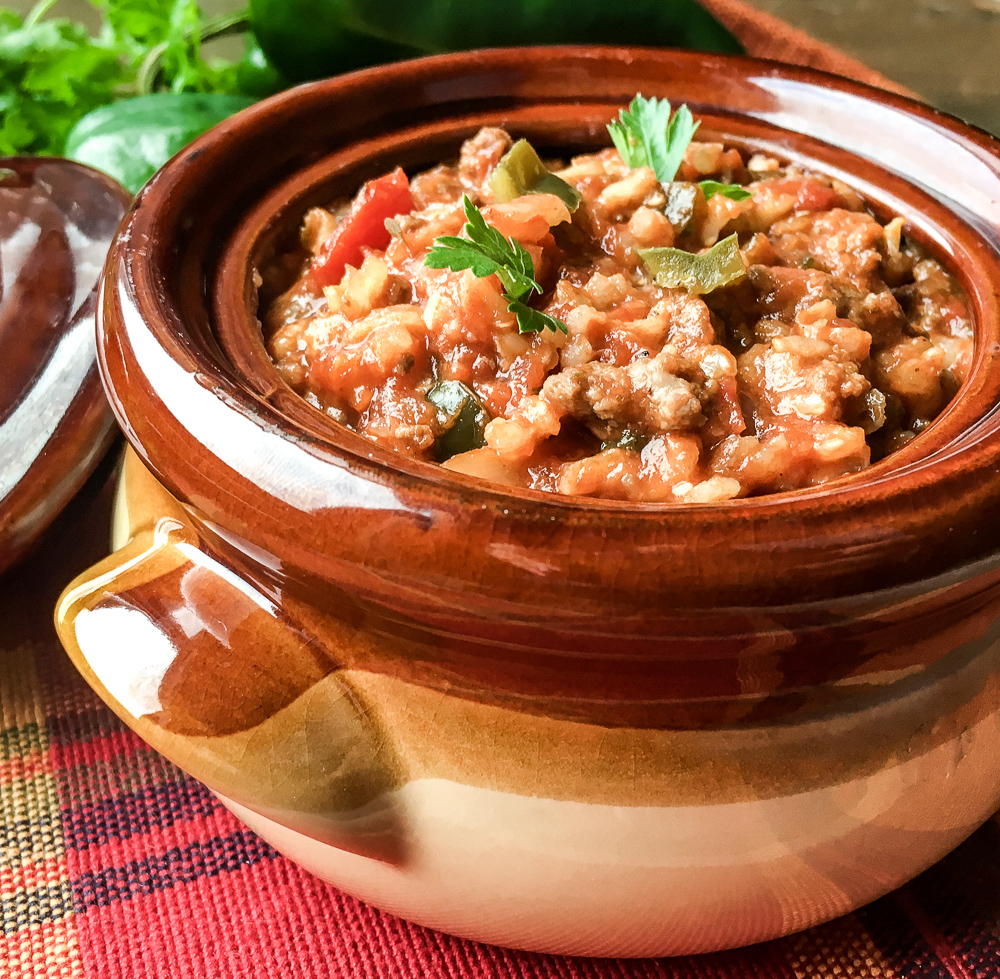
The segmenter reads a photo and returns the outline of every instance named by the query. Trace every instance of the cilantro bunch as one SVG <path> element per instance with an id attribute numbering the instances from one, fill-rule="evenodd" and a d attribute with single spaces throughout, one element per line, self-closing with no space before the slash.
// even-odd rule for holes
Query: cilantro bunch
<path id="1" fill-rule="evenodd" d="M 202 41 L 245 25 L 238 15 L 211 21 L 203 19 L 195 0 L 90 0 L 103 17 L 99 32 L 92 36 L 83 25 L 65 18 L 46 16 L 56 0 L 42 0 L 26 17 L 0 8 L 0 155 L 39 154 L 63 154 L 66 137 L 77 121 L 93 109 L 124 98 L 153 91 L 237 94 L 241 90 L 237 64 L 205 60 L 201 50 Z"/>

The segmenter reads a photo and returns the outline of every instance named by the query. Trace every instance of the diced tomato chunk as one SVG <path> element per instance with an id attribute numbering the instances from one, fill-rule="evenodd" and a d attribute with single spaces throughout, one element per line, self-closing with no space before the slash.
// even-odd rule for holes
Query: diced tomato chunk
<path id="1" fill-rule="evenodd" d="M 720 380 L 717 400 L 719 421 L 717 425 L 720 434 L 729 435 L 741 435 L 747 427 L 742 410 L 736 378 L 732 377 L 724 377 Z"/>
<path id="2" fill-rule="evenodd" d="M 841 205 L 840 195 L 830 187 L 818 181 L 811 179 L 803 179 L 798 190 L 795 204 L 796 210 L 813 211 L 826 211 Z"/>
<path id="3" fill-rule="evenodd" d="M 410 213 L 414 207 L 408 180 L 402 168 L 398 167 L 389 174 L 366 182 L 352 203 L 350 210 L 324 245 L 312 266 L 309 273 L 314 284 L 320 287 L 339 284 L 348 264 L 358 267 L 363 260 L 363 248 L 380 249 L 389 245 L 390 234 L 385 225 L 385 219 Z"/>

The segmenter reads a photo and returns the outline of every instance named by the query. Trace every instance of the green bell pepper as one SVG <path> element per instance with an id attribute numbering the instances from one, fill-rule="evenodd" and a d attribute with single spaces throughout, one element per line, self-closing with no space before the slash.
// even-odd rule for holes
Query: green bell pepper
<path id="1" fill-rule="evenodd" d="M 565 181 L 547 169 L 530 143 L 525 139 L 518 140 L 497 165 L 490 176 L 489 182 L 497 201 L 502 204 L 526 194 L 553 194 L 562 200 L 570 212 L 576 212 L 582 199 L 581 193 Z"/>
<path id="2" fill-rule="evenodd" d="M 628 451 L 641 452 L 646 445 L 650 441 L 650 437 L 639 432 L 629 429 L 624 429 L 620 436 L 602 442 L 600 450 L 605 451 L 609 449 L 620 449 Z"/>
<path id="3" fill-rule="evenodd" d="M 292 81 L 302 81 L 410 56 L 483 47 L 549 44 L 590 44 L 659 45 L 728 53 L 742 53 L 738 40 L 694 0 L 632 0 L 624 5 L 595 0 L 398 0 L 390 4 L 381 0 L 249 0 L 254 32 L 270 61 Z"/>
<path id="4" fill-rule="evenodd" d="M 250 0 L 250 12 L 253 31 L 268 60 L 286 77 L 294 82 L 317 79 L 369 66 L 417 56 L 422 52 L 411 45 L 381 38 L 358 24 L 349 4 L 337 0 Z"/>
<path id="5" fill-rule="evenodd" d="M 101 170 L 115 178 L 133 193 L 137 192 L 156 170 L 188 143 L 214 125 L 256 101 L 250 97 L 212 93 L 156 93 L 123 100 L 95 109 L 79 120 L 67 137 L 65 156 Z"/>
<path id="6" fill-rule="evenodd" d="M 438 382 L 427 392 L 426 399 L 437 408 L 438 420 L 442 430 L 434 446 L 435 459 L 439 462 L 443 462 L 455 455 L 485 446 L 484 428 L 491 418 L 471 389 L 459 381 L 449 380 Z"/>
<path id="7" fill-rule="evenodd" d="M 686 288 L 691 294 L 702 295 L 743 280 L 747 275 L 747 267 L 739 248 L 737 234 L 733 233 L 702 254 L 698 254 L 674 248 L 662 248 L 640 249 L 638 253 L 642 262 L 657 284 L 666 288 Z"/>
<path id="8" fill-rule="evenodd" d="M 245 48 L 243 56 L 236 66 L 236 82 L 239 93 L 259 98 L 263 98 L 289 87 L 289 83 L 269 61 L 252 33 L 245 35 Z"/>

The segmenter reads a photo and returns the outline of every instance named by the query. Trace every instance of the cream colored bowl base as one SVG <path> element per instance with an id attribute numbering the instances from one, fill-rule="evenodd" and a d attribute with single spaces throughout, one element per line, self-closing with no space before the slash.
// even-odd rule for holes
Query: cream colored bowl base
<path id="1" fill-rule="evenodd" d="M 1000 801 L 997 754 L 1000 724 L 994 714 L 951 742 L 864 779 L 784 798 L 722 805 L 660 808 L 599 805 L 517 796 L 435 778 L 407 783 L 394 801 L 412 829 L 412 848 L 404 866 L 395 866 L 339 850 L 288 829 L 222 796 L 223 803 L 274 847 L 316 875 L 381 908 L 430 927 L 477 940 L 531 950 L 592 956 L 660 956 L 703 952 L 767 940 L 826 921 L 878 897 L 919 872 L 961 842 Z"/>

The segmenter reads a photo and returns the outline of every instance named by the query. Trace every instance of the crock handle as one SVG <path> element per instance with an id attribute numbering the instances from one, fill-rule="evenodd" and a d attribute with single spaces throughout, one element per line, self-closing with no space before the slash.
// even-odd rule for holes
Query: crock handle
<path id="1" fill-rule="evenodd" d="M 69 585 L 59 601 L 55 620 L 61 641 L 79 670 L 104 700 L 140 737 L 218 794 L 310 837 L 364 855 L 398 863 L 406 854 L 403 821 L 391 802 L 401 769 L 383 734 L 376 730 L 318 639 L 290 620 L 277 605 L 203 548 L 182 510 L 129 451 L 125 460 L 116 508 L 116 537 L 126 543 Z"/>

